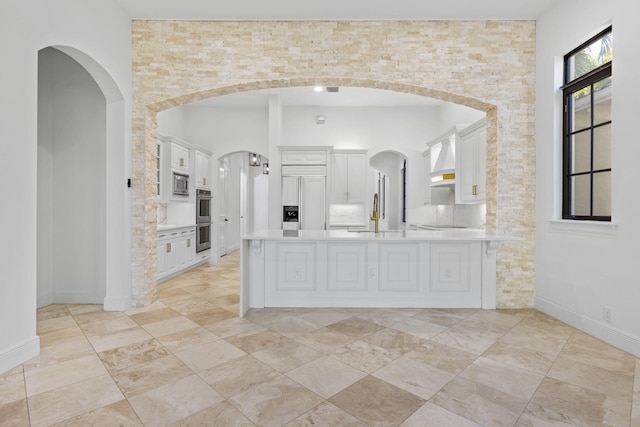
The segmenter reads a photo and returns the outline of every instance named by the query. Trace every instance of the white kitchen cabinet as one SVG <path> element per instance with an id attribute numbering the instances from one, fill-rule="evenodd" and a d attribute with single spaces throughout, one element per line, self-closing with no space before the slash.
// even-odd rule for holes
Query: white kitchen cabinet
<path id="1" fill-rule="evenodd" d="M 366 178 L 367 156 L 366 151 L 352 151 L 346 152 L 340 151 L 336 151 L 332 153 L 331 176 L 331 203 L 335 204 L 354 203 L 364 203 L 366 200 L 365 188 Z"/>
<path id="2" fill-rule="evenodd" d="M 486 158 L 487 128 L 485 119 L 482 119 L 461 131 L 457 149 L 456 164 L 456 203 L 484 203 L 486 200 Z"/>
<path id="3" fill-rule="evenodd" d="M 210 171 L 211 169 L 210 164 L 210 160 L 211 156 L 210 153 L 198 149 L 193 150 L 194 157 L 195 181 L 195 188 L 200 189 L 211 190 L 211 185 Z"/>
<path id="4" fill-rule="evenodd" d="M 188 147 L 177 142 L 177 138 L 172 138 L 174 139 L 171 143 L 170 155 L 171 157 L 171 169 L 177 172 L 182 172 L 189 175 L 189 149 Z"/>
<path id="5" fill-rule="evenodd" d="M 281 165 L 327 165 L 327 151 L 319 149 L 317 150 L 285 150 L 283 149 L 281 153 Z"/>
<path id="6" fill-rule="evenodd" d="M 158 232 L 157 239 L 157 278 L 160 280 L 165 280 L 187 270 L 197 263 L 195 249 L 195 226 L 185 226 Z"/>
<path id="7" fill-rule="evenodd" d="M 282 206 L 299 206 L 299 176 L 282 176 Z"/>

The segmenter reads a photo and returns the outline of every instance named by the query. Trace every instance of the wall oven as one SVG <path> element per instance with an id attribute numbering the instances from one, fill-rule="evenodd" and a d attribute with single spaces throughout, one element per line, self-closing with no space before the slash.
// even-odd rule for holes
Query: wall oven
<path id="1" fill-rule="evenodd" d="M 211 216 L 212 200 L 211 191 L 198 189 L 196 191 L 196 253 L 198 253 L 210 249 L 211 245 Z"/>
<path id="2" fill-rule="evenodd" d="M 212 199 L 211 195 L 211 191 L 198 189 L 196 192 L 196 224 L 205 223 L 211 223 L 211 204 Z"/>
<path id="3" fill-rule="evenodd" d="M 211 245 L 211 223 L 206 223 L 204 224 L 196 224 L 196 253 L 198 253 L 210 249 Z"/>

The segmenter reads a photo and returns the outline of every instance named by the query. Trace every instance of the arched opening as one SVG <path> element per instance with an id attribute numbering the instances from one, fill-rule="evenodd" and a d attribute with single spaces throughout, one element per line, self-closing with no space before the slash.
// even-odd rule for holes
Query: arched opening
<path id="1" fill-rule="evenodd" d="M 223 87 L 179 96 L 147 106 L 146 135 L 146 143 L 155 145 L 156 129 L 156 114 L 178 106 L 183 106 L 195 102 L 224 95 L 237 94 L 247 94 L 251 91 L 284 88 L 311 86 L 318 83 L 317 79 L 289 79 L 283 80 L 252 82 L 240 85 Z M 391 91 L 443 100 L 448 103 L 470 108 L 482 113 L 493 112 L 489 117 L 488 148 L 495 151 L 496 141 L 497 117 L 494 106 L 474 99 L 459 95 L 447 93 L 427 88 L 396 83 L 373 81 L 361 81 L 349 79 L 333 79 L 329 82 L 323 81 L 322 84 L 328 86 L 344 86 Z M 262 147 L 262 151 L 269 154 L 272 158 L 272 166 L 279 167 L 277 147 L 279 143 L 280 123 L 269 116 L 265 121 L 268 126 L 265 131 L 268 135 L 267 143 Z M 274 180 L 269 181 L 269 201 L 268 214 L 270 218 L 276 218 L 281 215 L 280 196 L 280 185 Z M 495 197 L 495 182 L 488 182 L 490 197 Z M 403 157 L 410 161 L 421 152 L 417 151 Z M 495 165 L 488 164 L 488 170 L 495 170 Z M 154 277 L 146 277 L 145 282 L 154 281 Z M 153 274 L 154 269 L 146 268 L 145 272 Z M 370 152 L 386 151 L 378 148 Z M 147 159 L 146 165 L 152 164 L 151 159 Z M 401 212 L 395 216 L 403 217 Z M 495 156 L 489 156 L 489 158 L 495 160 Z M 270 227 L 275 224 L 270 220 Z M 397 191 L 396 196 L 401 193 Z"/>
<path id="2" fill-rule="evenodd" d="M 104 304 L 105 310 L 123 310 L 131 306 L 131 294 L 128 259 L 130 250 L 130 238 L 127 234 L 130 206 L 126 199 L 124 149 L 125 144 L 124 117 L 124 100 L 113 80 L 103 68 L 92 59 L 78 50 L 63 46 L 55 46 L 39 50 L 38 91 L 38 261 L 37 281 L 38 307 L 54 303 L 81 303 Z"/>

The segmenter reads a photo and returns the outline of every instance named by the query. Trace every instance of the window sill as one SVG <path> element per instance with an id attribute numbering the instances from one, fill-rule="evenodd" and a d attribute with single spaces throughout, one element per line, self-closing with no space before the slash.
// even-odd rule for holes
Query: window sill
<path id="1" fill-rule="evenodd" d="M 618 227 L 617 224 L 611 222 L 599 221 L 588 221 L 566 220 L 548 220 L 550 230 L 580 233 L 605 236 L 616 236 Z"/>

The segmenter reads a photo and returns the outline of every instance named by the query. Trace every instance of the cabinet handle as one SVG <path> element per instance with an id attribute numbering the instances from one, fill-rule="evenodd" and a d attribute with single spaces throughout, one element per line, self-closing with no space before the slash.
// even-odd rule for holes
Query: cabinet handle
<path id="1" fill-rule="evenodd" d="M 206 178 L 205 176 L 203 179 L 203 185 L 207 185 Z"/>
<path id="2" fill-rule="evenodd" d="M 180 158 L 180 166 L 183 167 L 184 165 L 184 159 L 182 158 Z"/>
<path id="3" fill-rule="evenodd" d="M 478 195 L 477 190 L 477 185 L 473 185 L 472 188 L 472 195 L 476 196 Z"/>
<path id="4" fill-rule="evenodd" d="M 171 251 L 171 243 L 167 243 L 166 246 L 166 253 L 170 253 Z"/>
<path id="5" fill-rule="evenodd" d="M 187 239 L 187 248 L 191 247 L 191 239 Z"/>

